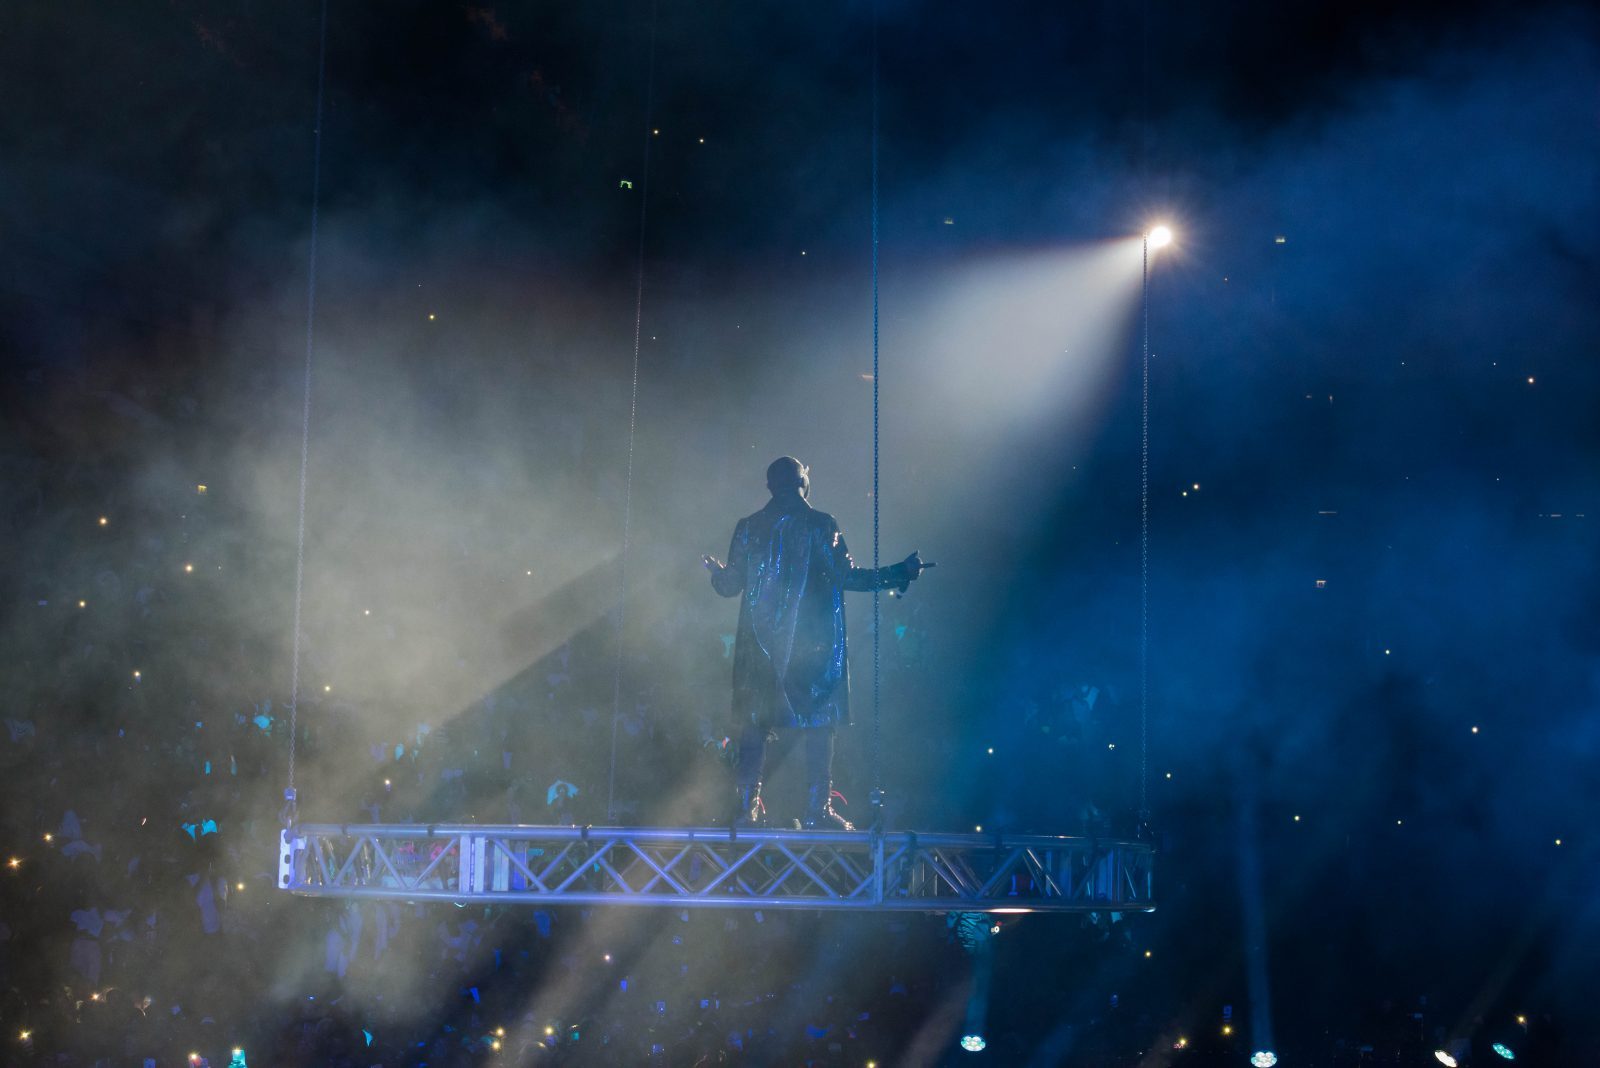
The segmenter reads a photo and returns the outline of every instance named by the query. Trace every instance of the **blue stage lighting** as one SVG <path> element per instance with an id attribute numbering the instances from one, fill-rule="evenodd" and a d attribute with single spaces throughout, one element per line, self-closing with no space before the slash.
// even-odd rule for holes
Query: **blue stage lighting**
<path id="1" fill-rule="evenodd" d="M 1278 1060 L 1274 1052 L 1264 1050 L 1253 1053 L 1250 1059 L 1251 1063 L 1256 1068 L 1272 1068 L 1277 1064 Z"/>
<path id="2" fill-rule="evenodd" d="M 974 1034 L 970 1034 L 965 1036 L 960 1040 L 960 1044 L 963 1049 L 970 1052 L 978 1052 L 986 1049 L 986 1040 L 980 1035 Z"/>
<path id="3" fill-rule="evenodd" d="M 1496 1042 L 1492 1046 L 1493 1051 L 1502 1058 L 1508 1060 L 1515 1060 L 1515 1053 L 1508 1047 L 1502 1043 Z"/>

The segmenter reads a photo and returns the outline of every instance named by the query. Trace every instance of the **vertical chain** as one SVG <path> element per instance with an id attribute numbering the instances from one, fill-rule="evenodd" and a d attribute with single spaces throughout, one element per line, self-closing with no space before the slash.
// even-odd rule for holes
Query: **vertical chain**
<path id="1" fill-rule="evenodd" d="M 650 155 L 652 137 L 653 92 L 656 52 L 657 5 L 653 1 L 648 66 L 643 160 L 640 187 L 641 202 L 637 257 L 635 314 L 622 543 L 619 570 L 615 633 L 615 650 L 612 722 L 607 793 L 607 823 L 615 824 L 615 786 L 621 679 L 624 653 L 624 633 L 628 593 L 628 565 L 631 543 L 631 511 L 635 456 L 636 425 L 642 326 L 642 308 Z"/>
<path id="2" fill-rule="evenodd" d="M 1142 375 L 1141 398 L 1141 574 L 1139 672 L 1140 694 L 1140 794 L 1139 817 L 1141 826 L 1148 823 L 1148 746 L 1149 550 L 1149 414 L 1150 410 L 1149 281 L 1149 238 L 1147 233 L 1143 245 L 1142 286 Z"/>
<path id="3" fill-rule="evenodd" d="M 300 663 L 306 510 L 311 402 L 320 193 L 320 175 L 324 106 L 328 2 L 324 0 L 321 6 L 316 107 L 313 142 L 314 153 L 308 260 L 306 331 L 303 392 L 302 435 L 299 481 L 295 583 L 291 661 L 290 720 L 285 819 L 292 823 L 297 805 L 295 782 L 300 686 Z"/>
<path id="4" fill-rule="evenodd" d="M 879 58 L 877 12 L 873 10 L 871 90 L 871 274 L 872 296 L 872 463 L 873 567 L 875 575 L 880 565 L 880 424 L 879 269 Z M 873 662 L 872 725 L 870 757 L 875 827 L 881 826 L 883 791 L 881 771 L 881 655 L 880 644 L 881 590 L 875 580 L 872 597 L 872 640 Z"/>

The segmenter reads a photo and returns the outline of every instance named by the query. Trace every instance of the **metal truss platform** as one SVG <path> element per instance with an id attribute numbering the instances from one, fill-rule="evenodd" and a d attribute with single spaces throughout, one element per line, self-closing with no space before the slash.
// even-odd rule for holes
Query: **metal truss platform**
<path id="1" fill-rule="evenodd" d="M 281 833 L 279 888 L 306 896 L 416 901 L 842 910 L 1006 913 L 1153 911 L 1153 848 L 1148 844 L 1117 840 L 1043 836 L 744 830 L 721 828 L 593 828 L 508 825 L 360 825 L 300 824 Z"/>

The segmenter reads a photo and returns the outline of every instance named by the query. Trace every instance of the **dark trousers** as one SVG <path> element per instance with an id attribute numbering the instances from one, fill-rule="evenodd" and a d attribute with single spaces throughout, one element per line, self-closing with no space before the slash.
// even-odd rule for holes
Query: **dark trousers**
<path id="1" fill-rule="evenodd" d="M 803 728 L 808 785 L 831 783 L 834 749 L 835 729 L 831 726 Z M 763 781 L 764 768 L 769 730 L 748 724 L 742 730 L 739 741 L 739 758 L 736 772 L 737 784 L 743 787 L 753 786 Z"/>

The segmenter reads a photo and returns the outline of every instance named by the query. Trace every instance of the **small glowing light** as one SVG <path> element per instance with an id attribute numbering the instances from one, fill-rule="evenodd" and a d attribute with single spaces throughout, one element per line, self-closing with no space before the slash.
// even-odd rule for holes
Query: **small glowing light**
<path id="1" fill-rule="evenodd" d="M 107 526 L 109 521 L 107 516 L 101 516 L 98 520 L 98 525 L 103 526 Z"/>
<path id="2" fill-rule="evenodd" d="M 1191 488 L 1196 491 L 1200 490 L 1200 484 L 1196 483 L 1193 483 Z"/>
<path id="3" fill-rule="evenodd" d="M 659 128 L 655 128 L 651 130 L 653 136 L 659 136 L 660 132 Z"/>
<path id="4" fill-rule="evenodd" d="M 1527 381 L 1528 384 L 1534 384 L 1535 380 L 1534 376 L 1528 376 Z"/>
<path id="5" fill-rule="evenodd" d="M 1000 933 L 1001 929 L 1000 925 L 997 923 L 990 926 L 989 930 L 992 935 L 996 935 Z"/>
<path id="6" fill-rule="evenodd" d="M 1251 1064 L 1259 1068 L 1270 1068 L 1277 1064 L 1277 1058 L 1274 1052 L 1270 1051 L 1256 1051 L 1250 1058 Z"/>
<path id="7" fill-rule="evenodd" d="M 806 256 L 807 254 L 807 250 L 802 249 L 800 253 L 801 256 Z"/>
<path id="8" fill-rule="evenodd" d="M 501 1047 L 501 1043 L 499 1039 L 496 1039 L 491 1042 L 491 1049 L 495 1051 L 499 1051 Z"/>
<path id="9" fill-rule="evenodd" d="M 1391 649 L 1386 648 L 1384 651 L 1384 655 L 1391 655 L 1392 652 Z"/>
<path id="10" fill-rule="evenodd" d="M 42 836 L 44 842 L 49 843 L 53 842 L 53 834 L 47 832 Z"/>
<path id="11" fill-rule="evenodd" d="M 1515 1060 L 1515 1053 L 1508 1047 L 1502 1043 L 1496 1042 L 1491 1047 L 1494 1052 L 1502 1058 L 1506 1060 Z"/>
<path id="12" fill-rule="evenodd" d="M 527 570 L 526 573 L 527 576 L 531 577 L 533 574 L 532 570 Z"/>
<path id="13" fill-rule="evenodd" d="M 975 832 L 982 833 L 983 829 L 982 825 L 975 825 Z"/>
<path id="14" fill-rule="evenodd" d="M 1527 1026 L 1527 1016 L 1520 1014 L 1515 1017 L 1518 1026 Z"/>
<path id="15" fill-rule="evenodd" d="M 1444 1050 L 1440 1049 L 1434 1051 L 1434 1056 L 1436 1060 L 1447 1068 L 1458 1068 L 1458 1063 L 1455 1057 L 1454 1057 Z"/>
<path id="16" fill-rule="evenodd" d="M 703 144 L 705 143 L 705 138 L 701 137 L 699 138 L 698 139 L 698 143 Z"/>
<path id="17" fill-rule="evenodd" d="M 241 892 L 245 889 L 245 885 L 242 881 L 235 884 L 235 891 Z"/>
<path id="18" fill-rule="evenodd" d="M 138 670 L 133 670 L 132 677 L 136 680 L 142 679 L 142 673 Z"/>
<path id="19" fill-rule="evenodd" d="M 1165 774 L 1165 778 L 1170 780 L 1172 777 L 1172 773 L 1170 772 L 1166 772 Z"/>
<path id="20" fill-rule="evenodd" d="M 994 747 L 987 747 L 987 755 L 994 755 Z"/>
<path id="21" fill-rule="evenodd" d="M 1152 951 L 1147 949 L 1144 953 L 1144 958 L 1148 959 L 1152 958 Z"/>
<path id="22" fill-rule="evenodd" d="M 953 217 L 947 216 L 943 218 L 943 225 L 950 226 L 954 225 L 954 221 Z"/>
<path id="23" fill-rule="evenodd" d="M 27 1030 L 21 1030 L 19 1034 L 19 1040 L 26 1042 L 31 1038 L 31 1031 Z"/>
<path id="24" fill-rule="evenodd" d="M 547 1025 L 544 1030 L 545 1036 L 553 1036 L 555 1033 L 555 1027 Z"/>
<path id="25" fill-rule="evenodd" d="M 987 1044 L 985 1040 L 981 1035 L 972 1034 L 961 1037 L 960 1046 L 965 1050 L 971 1052 L 978 1052 L 984 1050 Z"/>
<path id="26" fill-rule="evenodd" d="M 364 616 L 371 616 L 371 609 L 364 609 L 363 612 Z"/>
<path id="27" fill-rule="evenodd" d="M 1113 750 L 1116 748 L 1115 743 L 1108 743 L 1108 750 Z"/>
<path id="28" fill-rule="evenodd" d="M 191 1052 L 189 1055 L 189 1060 L 193 1063 L 198 1063 L 201 1059 L 199 1052 Z"/>
<path id="29" fill-rule="evenodd" d="M 386 778 L 384 781 L 384 785 L 386 788 L 392 786 L 391 780 Z"/>
<path id="30" fill-rule="evenodd" d="M 208 488 L 207 484 L 196 484 L 196 492 L 202 495 L 207 492 Z"/>
<path id="31" fill-rule="evenodd" d="M 1164 225 L 1158 225 L 1151 230 L 1148 235 L 1148 241 L 1151 248 L 1160 248 L 1170 244 L 1173 238 L 1173 234 L 1170 228 Z"/>
<path id="32" fill-rule="evenodd" d="M 232 1057 L 236 1059 L 240 1058 L 244 1055 L 244 1051 L 242 1047 L 235 1047 L 231 1052 Z"/>
<path id="33" fill-rule="evenodd" d="M 80 609 L 85 608 L 87 604 L 86 600 L 80 599 L 78 602 L 78 606 Z"/>
<path id="34" fill-rule="evenodd" d="M 1181 496 L 1187 497 L 1188 495 L 1188 491 L 1186 490 L 1182 492 Z"/>
<path id="35" fill-rule="evenodd" d="M 1280 245 L 1286 244 L 1287 239 L 1285 235 L 1277 235 L 1274 239 L 1274 243 Z"/>
<path id="36" fill-rule="evenodd" d="M 1297 822 L 1301 822 L 1301 817 L 1298 813 L 1293 816 L 1293 821 Z"/>
<path id="37" fill-rule="evenodd" d="M 1399 819 L 1396 820 L 1396 825 L 1399 826 L 1403 825 L 1403 820 Z"/>
<path id="38" fill-rule="evenodd" d="M 1479 734 L 1479 727 L 1475 725 L 1471 727 L 1471 733 L 1475 734 Z"/>
<path id="39" fill-rule="evenodd" d="M 1232 1033 L 1232 1025 L 1224 1024 L 1221 1030 L 1222 1036 L 1230 1036 Z"/>
<path id="40" fill-rule="evenodd" d="M 1180 1036 L 1174 1044 L 1174 1049 L 1183 1049 L 1187 1047 L 1188 1043 L 1188 1037 Z"/>
<path id="41" fill-rule="evenodd" d="M 498 1037 L 504 1037 L 505 1033 L 505 1027 L 496 1027 L 494 1034 Z"/>
<path id="42" fill-rule="evenodd" d="M 331 685 L 325 685 L 323 689 L 325 693 L 331 692 Z"/>
<path id="43" fill-rule="evenodd" d="M 612 958 L 610 954 L 608 953 L 603 955 L 603 960 L 608 963 L 610 963 Z"/>
<path id="44" fill-rule="evenodd" d="M 1562 845 L 1562 839 L 1558 838 L 1554 840 L 1554 844 L 1558 847 Z"/>
<path id="45" fill-rule="evenodd" d="M 191 563 L 184 563 L 184 571 L 187 573 L 192 573 L 194 569 L 194 565 Z"/>
<path id="46" fill-rule="evenodd" d="M 436 320 L 436 314 L 431 312 L 428 314 L 428 318 L 431 322 Z"/>

